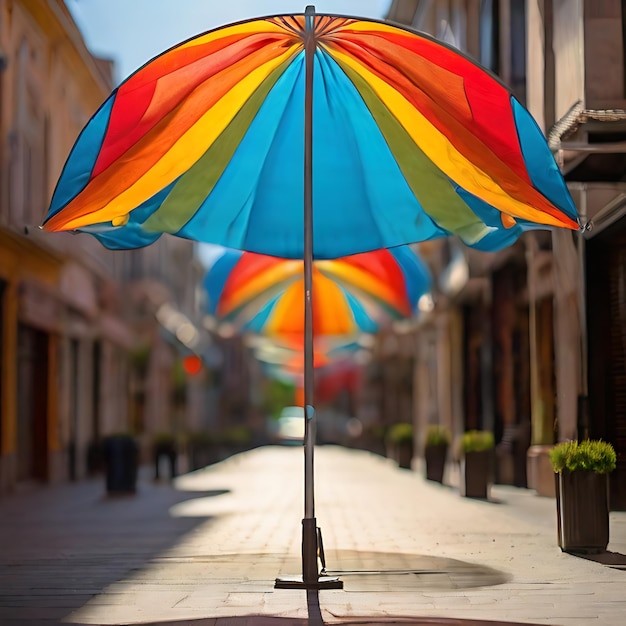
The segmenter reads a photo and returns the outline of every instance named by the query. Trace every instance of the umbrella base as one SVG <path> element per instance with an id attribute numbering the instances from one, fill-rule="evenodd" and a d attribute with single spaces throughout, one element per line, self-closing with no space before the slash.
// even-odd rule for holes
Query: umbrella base
<path id="1" fill-rule="evenodd" d="M 290 576 L 282 578 L 276 578 L 274 588 L 279 589 L 305 589 L 309 590 L 332 589 L 343 589 L 343 583 L 337 576 L 324 576 L 326 564 L 321 529 L 317 527 L 315 518 L 306 518 L 302 520 L 303 530 L 302 554 L 303 560 L 303 576 Z M 321 570 L 318 569 L 318 557 L 321 564 Z"/>
<path id="2" fill-rule="evenodd" d="M 294 577 L 276 578 L 274 588 L 279 589 L 303 589 L 310 590 L 333 589 L 343 589 L 343 582 L 338 577 L 326 576 L 320 576 L 317 580 L 311 581 L 304 581 L 302 576 L 292 576 Z"/>

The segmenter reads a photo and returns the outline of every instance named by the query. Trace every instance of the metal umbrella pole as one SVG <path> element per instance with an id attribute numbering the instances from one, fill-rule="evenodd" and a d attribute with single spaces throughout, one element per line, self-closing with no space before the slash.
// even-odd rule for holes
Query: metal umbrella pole
<path id="1" fill-rule="evenodd" d="M 313 80 L 316 45 L 314 26 L 315 7 L 307 6 L 305 12 L 305 92 L 304 125 L 304 289 L 305 294 L 304 311 L 304 413 L 305 422 L 304 443 L 304 517 L 302 521 L 302 577 L 286 579 L 278 578 L 275 583 L 275 588 L 297 588 L 316 589 L 327 588 L 340 589 L 344 584 L 336 577 L 320 576 L 318 565 L 318 542 L 321 538 L 315 516 L 314 489 L 314 451 L 317 421 L 313 403 L 314 387 L 314 365 L 312 289 L 313 241 L 313 190 L 312 186 L 313 142 Z"/>

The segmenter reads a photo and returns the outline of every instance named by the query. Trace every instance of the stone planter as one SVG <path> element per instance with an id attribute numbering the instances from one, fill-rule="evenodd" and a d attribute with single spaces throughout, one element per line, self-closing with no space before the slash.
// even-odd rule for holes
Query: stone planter
<path id="1" fill-rule="evenodd" d="M 443 480 L 448 448 L 448 444 L 442 444 L 440 445 L 427 445 L 424 449 L 424 453 L 426 468 L 426 479 L 443 484 Z"/>
<path id="2" fill-rule="evenodd" d="M 466 497 L 488 499 L 490 486 L 493 481 L 493 450 L 466 452 L 460 462 L 460 491 L 461 495 Z"/>
<path id="3" fill-rule="evenodd" d="M 409 443 L 400 443 L 396 444 L 397 452 L 397 459 L 399 467 L 407 469 L 411 469 L 411 465 L 413 454 L 413 445 Z"/>
<path id="4" fill-rule="evenodd" d="M 600 553 L 605 551 L 609 541 L 609 475 L 588 471 L 563 471 L 555 474 L 557 514 L 557 522 L 558 544 L 562 551 L 574 553 Z"/>
<path id="5" fill-rule="evenodd" d="M 392 443 L 388 442 L 386 445 L 386 456 L 396 462 L 400 468 L 411 469 L 411 465 L 413 454 L 413 444 L 406 442 Z"/>

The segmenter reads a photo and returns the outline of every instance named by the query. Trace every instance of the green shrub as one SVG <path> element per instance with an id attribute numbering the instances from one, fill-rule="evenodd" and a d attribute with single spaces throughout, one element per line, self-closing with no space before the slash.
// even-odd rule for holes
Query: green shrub
<path id="1" fill-rule="evenodd" d="M 406 423 L 398 423 L 391 425 L 386 435 L 387 441 L 393 444 L 412 443 L 413 441 L 413 429 L 412 424 Z"/>
<path id="2" fill-rule="evenodd" d="M 616 452 L 610 443 L 599 440 L 584 440 L 580 442 L 570 441 L 557 444 L 550 452 L 550 459 L 554 472 L 558 473 L 564 470 L 575 471 L 590 471 L 602 474 L 612 472 L 616 466 Z"/>
<path id="3" fill-rule="evenodd" d="M 427 427 L 425 443 L 426 446 L 432 446 L 449 445 L 451 438 L 450 432 L 448 428 L 439 424 L 432 424 Z"/>
<path id="4" fill-rule="evenodd" d="M 477 452 L 485 451 L 494 448 L 495 444 L 493 433 L 489 431 L 475 430 L 471 430 L 466 432 L 462 435 L 460 447 L 462 453 Z"/>

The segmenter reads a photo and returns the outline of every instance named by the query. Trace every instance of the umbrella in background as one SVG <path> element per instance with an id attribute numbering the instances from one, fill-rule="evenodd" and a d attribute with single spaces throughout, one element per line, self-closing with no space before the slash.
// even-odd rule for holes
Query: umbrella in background
<path id="1" fill-rule="evenodd" d="M 254 357 L 258 360 L 291 377 L 293 381 L 302 384 L 305 370 L 304 355 L 304 335 L 288 335 L 281 337 L 267 337 L 256 335 L 248 335 L 245 340 L 245 344 L 251 349 Z M 359 360 L 360 356 L 368 350 L 368 343 L 362 335 L 357 338 L 348 338 L 341 336 L 315 336 L 314 341 L 314 358 L 313 363 L 316 370 L 324 368 L 345 360 Z"/>
<path id="2" fill-rule="evenodd" d="M 312 271 L 312 288 L 315 295 L 313 306 L 313 336 L 350 335 L 377 332 L 381 323 L 409 318 L 413 315 L 420 297 L 430 289 L 430 274 L 423 262 L 407 245 L 396 248 L 373 251 L 333 260 L 314 260 Z M 208 311 L 217 321 L 233 325 L 239 332 L 246 331 L 277 337 L 304 335 L 304 285 L 303 262 L 228 249 L 224 249 L 219 257 L 213 256 L 214 260 L 207 273 L 203 283 L 208 296 Z"/>
<path id="3" fill-rule="evenodd" d="M 302 540 L 302 579 L 292 584 L 314 589 L 340 583 L 321 578 L 317 562 L 318 534 L 314 512 L 313 461 L 315 430 L 312 389 L 312 259 L 334 258 L 454 234 L 469 245 L 491 251 L 512 243 L 527 227 L 580 228 L 575 207 L 541 130 L 511 92 L 492 75 L 454 49 L 420 33 L 372 20 L 316 14 L 313 6 L 302 14 L 254 19 L 216 29 L 177 45 L 148 63 L 115 89 L 78 137 L 58 182 L 44 226 L 48 231 L 78 230 L 90 233 L 111 248 L 139 247 L 155 241 L 163 232 L 238 249 L 304 260 L 305 290 L 305 399 L 307 414 L 305 441 L 305 495 Z"/>
<path id="4" fill-rule="evenodd" d="M 354 361 L 363 350 L 363 346 L 355 340 L 357 335 L 377 332 L 381 324 L 412 317 L 420 297 L 431 288 L 430 272 L 410 246 L 401 247 L 373 251 L 333 260 L 318 260 L 313 262 L 312 287 L 315 297 L 313 301 L 313 367 L 320 378 L 320 370 L 326 373 L 324 380 L 344 380 L 329 372 L 329 367 L 345 360 Z M 252 332 L 263 337 L 248 337 L 247 344 L 254 343 L 253 355 L 265 365 L 265 371 L 283 379 L 291 380 L 296 386 L 295 405 L 305 406 L 304 391 L 305 375 L 304 352 L 304 290 L 303 261 L 284 259 L 223 248 L 220 252 L 211 252 L 212 262 L 204 280 L 204 285 L 208 298 L 208 311 L 218 325 L 241 332 Z M 314 393 L 321 400 L 319 386 Z"/>
<path id="5" fill-rule="evenodd" d="M 329 404 L 343 394 L 354 394 L 364 365 L 372 358 L 370 352 L 375 340 L 370 335 L 360 335 L 356 340 L 347 342 L 336 336 L 315 336 L 314 342 L 315 394 L 316 402 Z M 258 360 L 265 375 L 271 378 L 292 384 L 294 388 L 294 398 L 291 404 L 301 407 L 305 406 L 304 397 L 304 375 L 303 338 L 289 337 L 274 338 L 248 335 L 245 343 L 252 348 L 253 356 Z M 353 418 L 350 431 L 355 434 L 355 429 L 360 422 Z M 335 433 L 341 429 L 339 424 L 334 424 L 335 420 L 331 420 Z M 327 419 L 326 430 L 330 427 Z"/>

